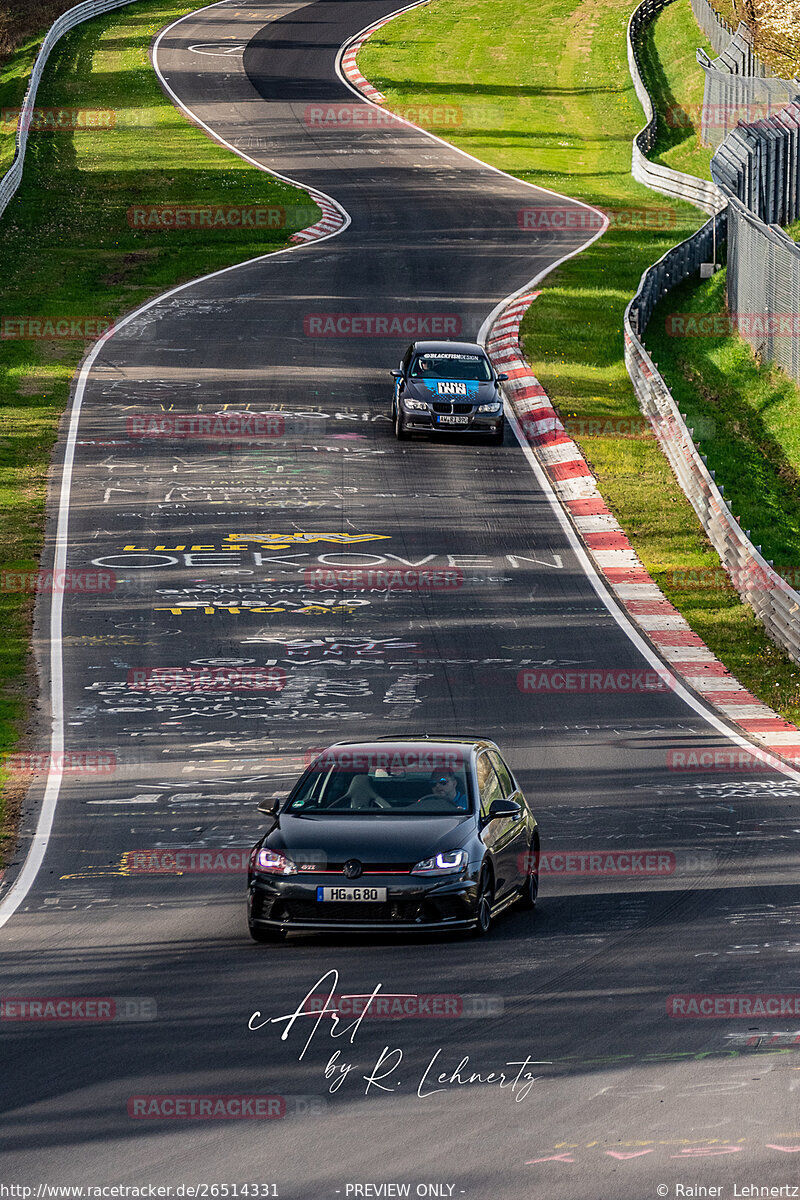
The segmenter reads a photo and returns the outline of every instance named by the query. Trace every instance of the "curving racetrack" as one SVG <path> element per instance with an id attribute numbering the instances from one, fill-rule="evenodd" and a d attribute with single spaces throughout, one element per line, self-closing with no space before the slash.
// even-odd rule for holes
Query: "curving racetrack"
<path id="1" fill-rule="evenodd" d="M 779 774 L 682 773 L 666 769 L 669 750 L 724 746 L 724 738 L 676 694 L 523 694 L 516 683 L 523 667 L 647 668 L 620 615 L 603 603 L 512 431 L 499 449 L 464 441 L 396 443 L 388 419 L 390 377 L 408 337 L 313 337 L 307 319 L 324 314 L 447 314 L 472 339 L 497 301 L 579 247 L 580 233 L 532 237 L 518 229 L 516 211 L 554 198 L 483 166 L 413 128 L 321 128 L 308 124 L 308 105 L 357 101 L 335 73 L 338 47 L 392 5 L 333 0 L 298 6 L 219 3 L 177 23 L 160 39 L 156 65 L 180 102 L 228 144 L 269 168 L 333 197 L 351 218 L 342 234 L 193 282 L 134 316 L 100 347 L 80 386 L 82 408 L 63 444 L 73 466 L 70 492 L 53 490 L 50 554 L 61 536 L 70 566 L 114 569 L 114 593 L 64 597 L 63 614 L 40 610 L 36 641 L 44 675 L 63 660 L 64 747 L 116 755 L 111 775 L 64 777 L 44 858 L 32 886 L 2 893 L 4 996 L 152 997 L 157 1019 L 84 1025 L 7 1022 L 3 1029 L 4 1180 L 17 1183 L 277 1183 L 280 1197 L 333 1197 L 359 1182 L 437 1182 L 469 1197 L 654 1196 L 657 1184 L 790 1183 L 797 1144 L 794 1058 L 786 1043 L 754 1038 L 793 1031 L 791 1019 L 673 1020 L 666 1015 L 670 993 L 791 993 L 797 982 L 797 783 Z M 246 935 L 241 874 L 134 875 L 125 854 L 144 847 L 247 847 L 262 828 L 257 799 L 292 782 L 308 749 L 344 737 L 423 731 L 489 734 L 504 748 L 538 814 L 545 850 L 658 850 L 676 854 L 676 872 L 662 879 L 544 877 L 537 918 L 512 911 L 486 941 L 299 936 L 277 946 L 254 946 Z M 330 968 L 339 971 L 339 991 L 491 996 L 491 1013 L 452 1020 L 365 1021 L 351 1042 L 319 1029 L 305 1054 L 297 1026 L 281 1042 L 279 1025 L 248 1031 L 250 1014 L 289 1014 Z M 313 1098 L 285 1121 L 142 1121 L 127 1116 L 131 1095 L 265 1093 Z M 385 563 L 459 567 L 464 585 L 455 591 L 340 596 L 307 590 L 308 567 Z M 131 415 L 219 411 L 284 414 L 284 435 L 255 444 L 130 438 Z M 210 665 L 280 666 L 288 680 L 283 692 L 159 693 L 130 686 L 129 671 Z M 504 1063 L 544 1059 L 530 1093 L 454 1083 L 421 1098 L 416 1087 L 436 1050 L 438 1069 L 502 1070 Z M 396 1072 L 365 1094 L 364 1077 L 386 1046 L 404 1051 Z M 334 1051 L 356 1067 L 332 1095 L 323 1070 Z M 12 886 L 31 844 L 40 797 L 32 794 Z M 190 49 L 226 41 L 247 49 L 222 57 Z"/>

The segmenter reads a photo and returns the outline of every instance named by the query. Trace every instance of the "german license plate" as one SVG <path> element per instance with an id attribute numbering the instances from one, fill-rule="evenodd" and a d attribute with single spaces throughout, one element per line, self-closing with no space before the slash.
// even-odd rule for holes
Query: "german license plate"
<path id="1" fill-rule="evenodd" d="M 438 420 L 440 424 L 444 424 L 465 425 L 469 423 L 469 417 L 465 415 L 439 415 Z"/>
<path id="2" fill-rule="evenodd" d="M 387 888 L 360 886 L 317 886 L 317 901 L 331 901 L 340 902 L 344 901 L 363 902 L 385 902 L 387 898 Z"/>

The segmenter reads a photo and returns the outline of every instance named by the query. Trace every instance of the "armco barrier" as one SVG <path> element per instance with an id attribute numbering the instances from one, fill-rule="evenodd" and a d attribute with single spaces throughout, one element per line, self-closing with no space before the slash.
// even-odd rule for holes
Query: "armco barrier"
<path id="1" fill-rule="evenodd" d="M 666 193 L 687 199 L 710 212 L 720 211 L 700 230 L 643 273 L 638 293 L 629 304 L 624 317 L 625 361 L 640 407 L 650 421 L 661 448 L 739 594 L 748 603 L 765 626 L 769 635 L 796 660 L 800 662 L 800 596 L 773 569 L 737 522 L 699 452 L 667 386 L 640 339 L 659 299 L 699 269 L 699 263 L 711 260 L 713 238 L 720 244 L 725 237 L 729 213 L 720 210 L 727 205 L 727 194 L 715 185 L 694 179 L 694 188 Z M 664 169 L 657 175 L 644 157 L 655 138 L 654 110 L 640 73 L 634 39 L 644 23 L 663 9 L 670 0 L 643 0 L 630 19 L 628 34 L 628 57 L 634 85 L 649 121 L 634 143 L 633 176 L 658 191 L 663 191 Z M 732 200 L 729 210 L 732 223 L 738 220 L 744 205 Z M 754 178 L 743 165 L 741 188 L 752 187 Z M 670 188 L 682 186 L 676 172 L 666 172 Z"/>
<path id="2" fill-rule="evenodd" d="M 659 262 L 645 272 L 637 295 L 626 310 L 624 326 L 626 365 L 641 408 L 650 421 L 661 448 L 739 594 L 753 609 L 773 639 L 787 650 L 795 660 L 800 661 L 800 595 L 783 580 L 753 544 L 737 522 L 699 452 L 667 386 L 642 343 L 637 330 L 644 328 L 657 300 L 680 280 L 687 265 L 686 254 L 694 261 L 706 260 L 710 253 L 712 232 L 710 220 L 689 242 L 672 250 Z M 724 236 L 725 213 L 717 217 L 719 238 Z"/>
<path id="3" fill-rule="evenodd" d="M 48 30 L 34 64 L 19 116 L 16 137 L 16 152 L 11 166 L 0 180 L 0 217 L 18 189 L 22 180 L 28 133 L 35 106 L 36 96 L 43 71 L 53 48 L 62 36 L 80 24 L 92 18 L 136 2 L 138 0 L 86 0 L 60 16 Z M 345 215 L 340 206 L 327 195 L 312 189 L 307 189 L 309 195 L 322 211 L 322 216 L 315 224 L 294 233 L 289 240 L 293 243 L 299 244 L 325 238 L 343 227 Z M 278 175 L 285 182 L 294 182 Z"/>
<path id="4" fill-rule="evenodd" d="M 0 181 L 0 216 L 4 211 L 16 192 L 22 180 L 28 133 L 40 80 L 51 51 L 64 34 L 93 17 L 136 2 L 136 0 L 86 0 L 61 15 L 48 30 L 34 64 L 21 108 L 16 137 L 16 149 L 13 163 Z"/>
<path id="5" fill-rule="evenodd" d="M 709 214 L 716 212 L 725 206 L 725 198 L 711 181 L 703 180 L 648 161 L 647 155 L 656 141 L 657 118 L 652 102 L 641 75 L 637 45 L 638 35 L 644 26 L 674 0 L 642 0 L 631 16 L 628 27 L 627 42 L 629 68 L 636 92 L 647 118 L 647 126 L 634 138 L 633 149 L 632 174 L 637 181 L 667 196 L 688 201 Z"/>

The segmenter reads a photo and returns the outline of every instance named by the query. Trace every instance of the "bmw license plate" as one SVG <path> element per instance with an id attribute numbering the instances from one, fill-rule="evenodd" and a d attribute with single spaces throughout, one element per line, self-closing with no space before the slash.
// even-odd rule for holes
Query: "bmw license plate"
<path id="1" fill-rule="evenodd" d="M 317 886 L 317 901 L 347 901 L 362 902 L 366 901 L 385 902 L 387 898 L 387 888 L 360 886 Z"/>
<path id="2" fill-rule="evenodd" d="M 469 417 L 460 415 L 438 415 L 438 422 L 441 424 L 450 424 L 465 425 L 469 423 Z"/>

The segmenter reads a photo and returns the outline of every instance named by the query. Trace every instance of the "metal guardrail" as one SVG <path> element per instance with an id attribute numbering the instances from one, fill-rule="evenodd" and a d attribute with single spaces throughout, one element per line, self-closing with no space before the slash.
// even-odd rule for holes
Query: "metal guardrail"
<path id="1" fill-rule="evenodd" d="M 51 51 L 57 43 L 66 33 L 87 20 L 135 2 L 137 0 L 85 0 L 58 17 L 46 34 L 34 64 L 26 92 L 22 103 L 15 141 L 16 149 L 12 165 L 0 180 L 0 217 L 18 189 L 22 180 L 29 128 L 32 120 L 39 83 Z"/>
<path id="2" fill-rule="evenodd" d="M 730 220 L 738 269 L 744 261 L 735 238 L 739 220 L 756 220 L 736 196 L 725 211 L 719 211 L 702 228 L 643 273 L 638 292 L 626 309 L 624 320 L 625 363 L 641 409 L 648 418 L 662 450 L 741 598 L 751 606 L 771 637 L 796 660 L 800 662 L 800 595 L 776 572 L 735 519 L 704 460 L 666 384 L 640 339 L 659 300 L 711 258 L 713 242 L 722 243 Z M 633 177 L 661 192 L 663 177 L 651 183 L 653 165 L 641 162 L 656 137 L 653 104 L 642 80 L 634 40 L 642 25 L 663 9 L 670 0 L 644 0 L 632 15 L 628 30 L 628 57 L 634 84 L 649 122 L 634 142 Z M 732 173 L 724 177 L 729 183 L 733 178 L 750 200 L 758 192 L 761 180 L 744 148 L 750 151 L 758 143 L 749 130 L 740 132 L 744 151 L 727 164 Z M 730 188 L 713 185 L 710 194 L 696 189 L 666 192 L 698 204 L 698 196 L 709 199 L 719 210 L 727 205 Z M 784 152 L 784 174 L 768 173 L 773 201 L 786 194 L 791 173 L 785 169 L 787 158 Z M 763 138 L 773 149 L 782 144 L 774 131 Z M 668 175 L 669 187 L 684 187 L 676 171 Z M 800 123 L 794 140 L 795 158 L 799 160 Z M 800 166 L 792 178 L 796 183 L 795 194 L 800 196 Z M 718 172 L 713 178 L 721 184 L 724 175 Z"/>
<path id="3" fill-rule="evenodd" d="M 633 141 L 632 174 L 637 181 L 652 189 L 672 198 L 686 200 L 709 214 L 715 213 L 725 206 L 726 200 L 715 184 L 652 162 L 647 157 L 655 142 L 657 134 L 657 116 L 642 77 L 637 42 L 638 36 L 644 26 L 674 0 L 642 0 L 631 16 L 628 27 L 627 44 L 629 68 L 637 96 L 645 112 L 647 123 Z"/>
<path id="4" fill-rule="evenodd" d="M 711 220 L 688 239 L 671 249 L 655 264 L 645 271 L 640 282 L 639 290 L 626 309 L 626 319 L 637 336 L 644 332 L 655 308 L 662 298 L 690 276 L 699 274 L 701 264 L 712 260 L 714 244 L 719 249 L 725 242 L 727 230 L 728 212 L 723 210 L 714 217 L 716 231 Z"/>
<path id="5" fill-rule="evenodd" d="M 800 595 L 773 569 L 737 522 L 699 451 L 666 385 L 632 326 L 630 306 L 625 319 L 625 353 L 626 365 L 642 410 L 649 419 L 660 446 L 741 598 L 751 606 L 771 637 L 796 660 L 800 662 Z M 711 225 L 710 221 L 694 238 L 711 242 Z M 662 262 L 646 271 L 642 283 L 654 272 L 658 275 Z M 724 220 L 723 213 L 715 219 Z"/>

